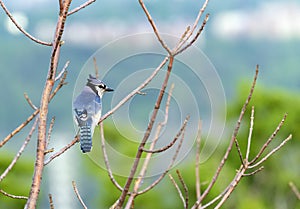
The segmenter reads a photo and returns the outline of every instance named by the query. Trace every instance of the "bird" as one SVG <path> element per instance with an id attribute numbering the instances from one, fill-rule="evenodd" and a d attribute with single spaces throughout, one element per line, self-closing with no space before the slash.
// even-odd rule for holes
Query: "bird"
<path id="1" fill-rule="evenodd" d="M 102 97 L 105 92 L 115 91 L 111 88 L 107 87 L 105 83 L 90 74 L 86 84 L 80 94 L 76 98 L 73 103 L 74 117 L 75 121 L 79 127 L 80 147 L 82 152 L 85 153 L 90 152 L 92 148 L 92 139 L 95 127 L 96 127 L 101 117 L 102 105 Z"/>

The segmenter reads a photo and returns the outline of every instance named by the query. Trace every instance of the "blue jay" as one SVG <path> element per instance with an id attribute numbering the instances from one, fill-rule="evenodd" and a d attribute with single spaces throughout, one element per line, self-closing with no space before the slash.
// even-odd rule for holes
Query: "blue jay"
<path id="1" fill-rule="evenodd" d="M 89 75 L 88 81 L 86 85 L 83 89 L 81 93 L 78 95 L 73 103 L 73 107 L 74 111 L 75 119 L 80 129 L 80 143 L 81 149 L 83 153 L 90 152 L 92 147 L 92 137 L 96 126 L 101 118 L 102 102 L 101 100 L 104 93 L 112 91 L 114 90 L 108 87 L 101 81 L 91 75 Z"/>

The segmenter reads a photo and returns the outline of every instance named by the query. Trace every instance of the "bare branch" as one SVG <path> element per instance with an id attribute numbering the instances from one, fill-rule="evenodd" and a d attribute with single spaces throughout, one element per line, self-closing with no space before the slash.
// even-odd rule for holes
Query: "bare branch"
<path id="1" fill-rule="evenodd" d="M 178 43 L 178 45 L 173 49 L 174 55 L 178 54 L 178 52 L 182 47 L 190 38 L 193 34 L 195 30 L 198 25 L 200 19 L 206 8 L 209 1 L 210 0 L 206 0 L 203 4 L 199 11 L 197 16 L 195 20 L 193 25 L 187 33 L 184 39 Z M 194 38 L 195 40 L 198 38 Z M 201 32 L 200 29 L 199 31 Z"/>
<path id="2" fill-rule="evenodd" d="M 175 160 L 176 160 L 180 150 L 184 139 L 185 129 L 184 129 L 182 133 L 181 138 L 178 144 L 177 148 L 167 169 L 160 175 L 158 179 L 155 180 L 157 181 L 155 181 L 149 186 L 143 190 L 137 193 L 137 195 L 143 194 L 144 193 L 148 191 L 157 185 L 165 176 L 173 166 L 175 162 Z M 185 120 L 188 120 L 188 118 L 187 116 Z"/>
<path id="3" fill-rule="evenodd" d="M 161 88 L 157 99 L 155 105 L 151 118 L 149 122 L 143 138 L 138 148 L 138 151 L 135 157 L 135 159 L 129 175 L 123 190 L 120 196 L 119 201 L 117 207 L 118 209 L 122 207 L 125 200 L 125 198 L 128 192 L 133 179 L 138 167 L 139 161 L 140 163 L 141 156 L 143 152 L 143 149 L 146 143 L 149 138 L 151 132 L 159 109 L 168 83 L 171 72 L 173 65 L 174 57 L 171 56 L 169 62 L 167 71 Z"/>
<path id="4" fill-rule="evenodd" d="M 166 151 L 168 149 L 173 146 L 182 133 L 186 126 L 189 119 L 189 116 L 187 116 L 187 118 L 184 122 L 181 128 L 172 141 L 167 145 L 166 146 L 159 149 L 153 150 L 150 149 L 150 150 L 143 149 L 144 152 L 151 153 L 158 153 Z"/>
<path id="5" fill-rule="evenodd" d="M 50 157 L 47 159 L 48 160 L 44 162 L 44 166 L 48 165 L 50 162 L 62 154 L 78 142 L 79 142 L 79 137 L 76 135 L 72 141 L 68 144 L 65 147 L 61 148 L 61 150 L 54 154 Z"/>
<path id="6" fill-rule="evenodd" d="M 68 16 L 69 16 L 75 13 L 91 4 L 97 0 L 90 0 L 82 4 L 78 7 L 69 12 L 68 11 Z"/>
<path id="7" fill-rule="evenodd" d="M 103 127 L 103 123 L 100 123 L 100 128 L 101 142 L 101 146 L 102 150 L 105 163 L 108 174 L 111 181 L 115 186 L 115 187 L 121 191 L 124 189 L 118 184 L 118 183 L 115 179 L 112 172 L 108 158 L 105 146 L 105 140 Z"/>
<path id="8" fill-rule="evenodd" d="M 248 164 L 246 162 L 246 165 L 242 165 L 241 168 L 240 168 L 232 182 L 231 182 L 229 186 L 226 190 L 226 191 L 221 200 L 217 205 L 215 208 L 215 209 L 219 209 L 229 197 L 232 193 L 240 181 L 243 176 L 245 172 L 248 168 L 247 167 Z"/>
<path id="9" fill-rule="evenodd" d="M 146 173 L 152 154 L 153 153 L 148 153 L 145 158 L 144 162 L 137 179 L 136 179 L 133 191 L 130 196 L 127 202 L 125 209 L 132 207 L 133 202 L 141 185 L 144 177 Z M 161 132 L 162 127 L 166 125 L 168 120 L 169 113 L 169 109 L 172 93 L 174 88 L 174 84 L 172 84 L 170 88 L 167 100 L 165 107 L 165 114 L 164 121 L 160 122 L 157 127 L 154 139 L 151 144 L 150 146 L 150 150 L 153 150 L 159 138 L 159 136 Z"/>
<path id="10" fill-rule="evenodd" d="M 30 106 L 33 110 L 37 110 L 38 109 L 33 103 L 28 96 L 26 92 L 24 92 L 24 96 L 26 100 Z"/>
<path id="11" fill-rule="evenodd" d="M 41 109 L 38 109 L 30 115 L 25 121 L 9 134 L 0 142 L 0 148 L 4 145 L 14 136 L 24 128 L 35 116 L 39 114 L 40 110 Z M 63 86 L 67 83 L 63 82 L 65 81 L 67 75 L 67 71 L 65 71 L 62 78 L 61 77 L 60 82 L 53 92 L 51 93 L 50 98 L 49 100 L 51 101 L 56 94 L 61 88 Z"/>
<path id="12" fill-rule="evenodd" d="M 225 188 L 224 191 L 217 196 L 213 199 L 204 205 L 200 207 L 198 206 L 199 209 L 202 208 L 200 209 L 204 209 L 212 205 L 213 204 L 222 197 L 224 196 L 224 195 L 228 190 L 229 186 Z"/>
<path id="13" fill-rule="evenodd" d="M 201 195 L 201 191 L 200 176 L 200 172 L 199 168 L 200 164 L 200 155 L 201 139 L 202 123 L 199 119 L 198 128 L 198 133 L 196 141 L 196 151 L 195 164 L 195 168 L 196 188 L 196 195 L 197 199 L 199 199 Z M 201 206 L 200 204 L 199 206 Z"/>
<path id="14" fill-rule="evenodd" d="M 184 181 L 182 176 L 179 170 L 176 170 L 176 172 L 181 183 L 184 189 L 185 197 L 184 205 L 185 209 L 188 209 L 188 202 L 189 198 L 188 193 L 188 188 Z"/>
<path id="15" fill-rule="evenodd" d="M 160 70 L 166 63 L 168 61 L 169 57 L 165 57 L 163 61 L 160 64 L 146 80 L 139 86 L 130 93 L 124 98 L 113 108 L 104 115 L 103 115 L 98 123 L 98 125 L 104 120 L 112 114 L 123 105 L 131 98 L 135 95 L 139 93 L 144 87 L 148 85 L 157 74 Z"/>
<path id="16" fill-rule="evenodd" d="M 33 133 L 35 130 L 38 120 L 38 118 L 37 118 L 32 126 L 32 127 L 22 146 L 21 147 L 10 164 L 2 174 L 0 177 L 0 183 L 3 180 L 13 167 L 15 165 L 22 154 L 24 150 L 28 144 L 31 138 Z"/>
<path id="17" fill-rule="evenodd" d="M 66 82 L 65 81 L 68 71 L 64 71 L 64 72 L 61 78 L 60 77 L 60 81 L 59 83 L 56 87 L 52 92 L 49 98 L 50 102 L 53 98 L 62 87 L 68 83 Z"/>
<path id="18" fill-rule="evenodd" d="M 75 181 L 72 181 L 73 189 L 77 197 L 84 209 L 87 209 L 87 207 L 83 201 L 76 186 L 76 185 Z"/>
<path id="19" fill-rule="evenodd" d="M 281 145 L 279 145 L 270 152 L 263 158 L 260 161 L 253 165 L 250 165 L 249 168 L 254 168 L 258 166 L 264 162 L 272 155 L 276 152 L 282 147 L 292 138 L 292 134 L 290 134 L 284 141 L 279 144 Z"/>
<path id="20" fill-rule="evenodd" d="M 224 156 L 221 161 L 209 185 L 203 193 L 200 199 L 198 199 L 192 207 L 194 209 L 198 207 L 198 206 L 201 202 L 208 194 L 215 183 L 229 155 L 232 149 L 233 144 L 235 140 L 239 130 L 241 122 L 245 113 L 247 107 L 252 97 L 253 93 L 255 87 L 258 74 L 259 71 L 258 70 L 259 66 L 257 64 L 255 74 L 250 91 L 246 100 L 241 110 L 239 118 L 236 125 L 229 145 Z"/>
<path id="21" fill-rule="evenodd" d="M 184 206 L 186 205 L 185 202 L 185 198 L 184 198 L 182 193 L 178 185 L 170 173 L 169 176 L 169 177 L 171 181 L 175 187 L 182 201 Z"/>
<path id="22" fill-rule="evenodd" d="M 97 58 L 93 57 L 94 66 L 95 72 L 95 77 L 98 78 L 99 78 L 99 70 L 96 59 Z"/>
<path id="23" fill-rule="evenodd" d="M 175 50 L 175 55 L 176 55 L 183 52 L 184 51 L 192 45 L 194 44 L 194 43 L 198 38 L 202 32 L 206 24 L 209 19 L 209 15 L 208 13 L 203 21 L 201 26 L 197 33 L 191 41 L 186 45 L 180 49 L 179 48 L 176 52 Z M 184 34 L 184 38 L 186 35 L 186 31 Z M 182 38 L 181 43 L 183 40 Z"/>
<path id="24" fill-rule="evenodd" d="M 155 34 L 162 47 L 167 51 L 169 55 L 172 55 L 172 53 L 170 49 L 169 49 L 167 45 L 161 37 L 155 24 L 152 18 L 143 1 L 141 0 L 139 0 L 139 2 L 143 10 L 147 17 L 149 22 L 152 27 Z"/>
<path id="25" fill-rule="evenodd" d="M 53 201 L 52 196 L 51 194 L 47 195 L 49 196 L 49 199 L 50 209 L 54 209 L 54 205 Z"/>
<path id="26" fill-rule="evenodd" d="M 275 130 L 266 142 L 262 147 L 259 152 L 255 157 L 253 160 L 251 160 L 250 164 L 252 164 L 256 162 L 260 157 L 263 153 L 264 151 L 271 142 L 275 137 L 281 128 L 285 121 L 287 116 L 287 112 L 283 117 L 283 118 Z"/>
<path id="27" fill-rule="evenodd" d="M 264 166 L 262 166 L 252 172 L 250 173 L 245 173 L 244 172 L 243 177 L 255 175 L 257 173 L 263 170 L 264 168 Z"/>
<path id="28" fill-rule="evenodd" d="M 247 145 L 246 156 L 245 158 L 248 163 L 249 159 L 248 161 L 249 158 L 250 150 L 251 146 L 251 142 L 253 130 L 254 120 L 254 106 L 252 106 L 250 121 L 250 125 L 248 139 Z"/>
<path id="29" fill-rule="evenodd" d="M 45 150 L 44 154 L 46 155 L 46 154 L 54 152 L 54 148 L 50 148 L 50 149 Z"/>
<path id="30" fill-rule="evenodd" d="M 3 9 L 4 10 L 6 14 L 17 28 L 18 28 L 21 33 L 22 33 L 30 39 L 35 42 L 42 45 L 50 46 L 53 44 L 50 42 L 45 42 L 38 39 L 34 37 L 23 29 L 21 25 L 18 24 L 16 20 L 15 20 L 13 16 L 8 10 L 4 4 L 2 0 L 0 0 L 0 4 Z"/>
<path id="31" fill-rule="evenodd" d="M 238 154 L 242 165 L 243 164 L 244 166 L 244 162 L 242 154 L 239 143 L 238 142 L 238 141 L 236 137 L 234 141 L 238 152 Z"/>
<path id="32" fill-rule="evenodd" d="M 50 141 L 53 128 L 55 120 L 55 117 L 52 117 L 49 127 L 48 132 L 48 136 L 46 142 L 47 143 L 46 147 L 48 148 Z"/>
<path id="33" fill-rule="evenodd" d="M 298 189 L 294 184 L 293 182 L 289 182 L 289 185 L 292 190 L 298 199 L 299 201 L 300 199 L 300 193 Z"/>
<path id="34" fill-rule="evenodd" d="M 31 115 L 20 125 L 8 135 L 0 142 L 0 148 L 7 143 L 10 139 L 24 128 L 39 112 L 39 109 L 38 109 L 33 113 L 31 114 L 33 115 Z"/>
<path id="35" fill-rule="evenodd" d="M 62 78 L 62 77 L 65 73 L 65 72 L 69 65 L 70 61 L 67 61 L 64 66 L 60 73 L 56 76 L 54 80 L 56 81 Z"/>
<path id="36" fill-rule="evenodd" d="M 10 194 L 1 189 L 0 188 L 0 193 L 1 193 L 6 196 L 14 199 L 23 199 L 27 200 L 29 198 L 25 196 L 19 196 Z"/>

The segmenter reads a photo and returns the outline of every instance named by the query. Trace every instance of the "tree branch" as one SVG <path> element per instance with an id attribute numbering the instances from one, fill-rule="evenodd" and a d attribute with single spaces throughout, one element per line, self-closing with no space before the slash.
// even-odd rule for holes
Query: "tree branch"
<path id="1" fill-rule="evenodd" d="M 87 209 L 87 207 L 83 201 L 76 186 L 76 185 L 75 181 L 72 181 L 73 189 L 77 197 L 84 209 Z"/>
<path id="2" fill-rule="evenodd" d="M 108 117 L 111 115 L 123 105 L 131 98 L 135 95 L 140 93 L 141 90 L 148 85 L 166 63 L 169 59 L 169 57 L 165 57 L 163 61 L 160 64 L 146 80 L 139 86 L 130 93 L 124 98 L 113 108 L 104 115 L 101 118 L 98 123 L 98 125 Z"/>
<path id="3" fill-rule="evenodd" d="M 169 78 L 173 65 L 173 63 L 174 57 L 171 56 L 170 58 L 167 72 L 165 76 L 165 79 L 162 86 L 158 97 L 149 123 L 146 131 L 142 140 L 140 144 L 131 170 L 119 200 L 117 207 L 118 209 L 121 208 L 124 203 L 125 199 L 126 196 L 129 190 L 129 188 L 131 184 L 137 169 L 141 156 L 143 152 L 143 149 L 149 137 L 153 127 L 154 122 L 156 119 L 157 114 L 160 107 L 161 102 L 164 95 L 165 91 Z"/>
<path id="4" fill-rule="evenodd" d="M 21 196 L 13 195 L 8 193 L 1 189 L 0 188 L 0 193 L 1 193 L 6 196 L 14 199 L 23 199 L 27 200 L 28 198 L 29 197 Z"/>
<path id="5" fill-rule="evenodd" d="M 167 51 L 169 55 L 172 55 L 172 53 L 170 49 L 169 49 L 167 45 L 161 37 L 155 24 L 152 18 L 143 1 L 141 0 L 139 0 L 139 2 L 143 10 L 147 17 L 149 22 L 152 27 L 155 34 L 162 47 Z"/>
<path id="6" fill-rule="evenodd" d="M 68 16 L 69 16 L 75 13 L 91 4 L 97 0 L 90 0 L 82 4 L 78 7 L 74 9 L 69 12 L 68 11 Z"/>
<path id="7" fill-rule="evenodd" d="M 6 14 L 17 28 L 18 28 L 21 33 L 22 33 L 27 37 L 33 41 L 39 44 L 48 46 L 52 46 L 52 43 L 48 42 L 45 42 L 38 39 L 34 37 L 27 32 L 21 27 L 23 26 L 20 26 L 14 18 L 12 14 L 9 11 L 4 4 L 2 0 L 0 0 L 0 4 L 3 9 L 4 10 Z"/>
<path id="8" fill-rule="evenodd" d="M 42 95 L 40 108 L 38 134 L 37 148 L 36 155 L 36 159 L 33 178 L 29 196 L 28 200 L 25 206 L 26 209 L 36 209 L 36 204 L 40 190 L 41 183 L 43 170 L 44 166 L 44 162 L 46 146 L 46 128 L 48 111 L 48 107 L 51 95 L 52 90 L 54 85 L 56 73 L 60 52 L 61 39 L 64 29 L 66 19 L 71 0 L 64 0 L 63 3 L 63 8 L 60 12 L 55 33 L 55 37 L 54 39 L 50 61 L 50 66 L 48 72 L 47 80 L 46 80 L 44 89 Z"/>
<path id="9" fill-rule="evenodd" d="M 245 113 L 247 107 L 252 97 L 258 75 L 258 70 L 259 66 L 257 64 L 255 74 L 250 91 L 246 100 L 241 110 L 240 115 L 234 130 L 231 140 L 223 158 L 222 159 L 212 179 L 209 185 L 203 193 L 200 199 L 198 199 L 192 207 L 192 209 L 194 209 L 198 207 L 198 206 L 201 202 L 208 194 L 212 188 L 220 174 L 221 171 L 224 165 L 227 160 L 230 153 L 232 149 L 233 143 L 235 142 L 240 126 L 242 120 Z"/>
<path id="10" fill-rule="evenodd" d="M 30 131 L 23 144 L 16 155 L 15 156 L 11 163 L 10 164 L 2 174 L 0 177 L 0 183 L 3 180 L 13 167 L 15 165 L 22 154 L 24 150 L 28 144 L 31 138 L 33 133 L 35 130 L 38 120 L 39 119 L 36 119 Z"/>
<path id="11" fill-rule="evenodd" d="M 61 148 L 61 150 L 54 154 L 50 157 L 48 158 L 50 159 L 46 159 L 48 160 L 44 162 L 44 166 L 48 165 L 51 161 L 58 157 L 65 152 L 74 145 L 78 142 L 79 142 L 79 137 L 76 135 L 72 141 L 68 144 L 65 147 Z"/>

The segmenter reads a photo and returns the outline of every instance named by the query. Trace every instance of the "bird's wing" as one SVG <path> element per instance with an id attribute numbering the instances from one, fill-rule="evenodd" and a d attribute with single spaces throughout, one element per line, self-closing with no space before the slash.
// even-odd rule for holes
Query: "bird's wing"
<path id="1" fill-rule="evenodd" d="M 89 92 L 85 92 L 78 95 L 73 104 L 73 106 L 75 117 L 79 125 L 79 126 L 87 124 L 92 125 L 93 120 L 95 115 L 99 114 L 98 113 L 101 109 L 101 103 L 100 103 L 94 98 L 98 97 L 94 94 Z"/>

